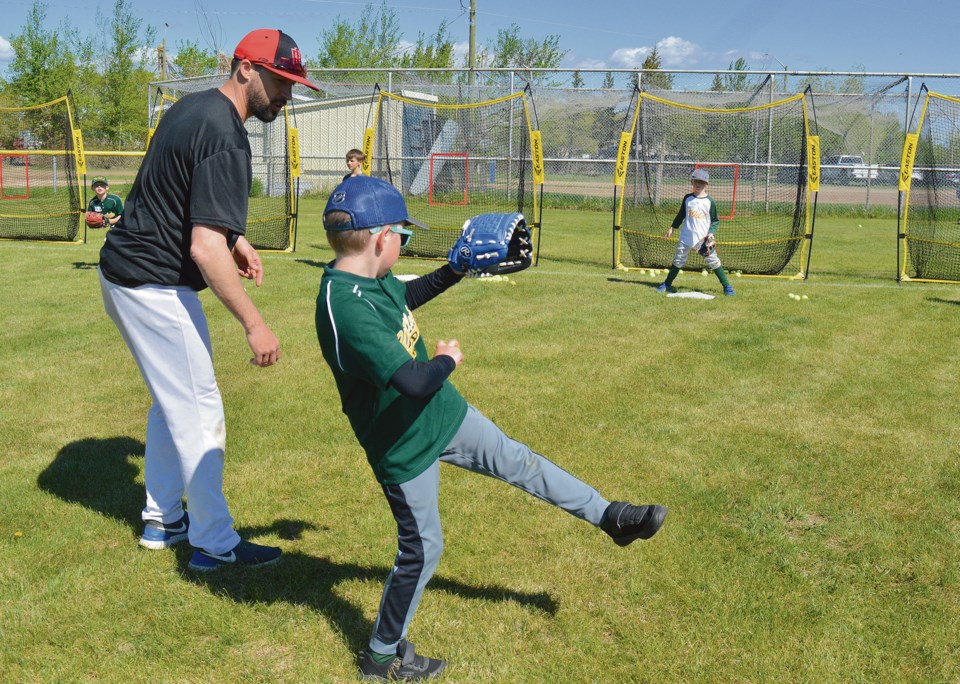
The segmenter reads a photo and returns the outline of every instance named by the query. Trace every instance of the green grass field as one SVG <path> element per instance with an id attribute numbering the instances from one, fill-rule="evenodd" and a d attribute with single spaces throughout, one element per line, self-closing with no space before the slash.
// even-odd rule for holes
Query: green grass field
<path id="1" fill-rule="evenodd" d="M 809 282 L 735 277 L 738 296 L 705 301 L 655 295 L 656 277 L 610 270 L 610 214 L 545 210 L 540 266 L 498 282 L 465 281 L 416 313 L 430 349 L 438 338 L 459 338 L 467 360 L 452 377 L 460 392 L 507 431 L 594 485 L 608 498 L 666 504 L 671 514 L 656 538 L 621 549 L 592 527 L 502 484 L 444 466 L 441 503 L 447 549 L 408 635 L 421 652 L 451 660 L 443 682 L 952 682 L 960 681 L 960 479 L 956 344 L 960 286 L 895 282 L 895 224 L 888 220 L 819 219 Z M 346 682 L 355 680 L 356 652 L 365 646 L 396 546 L 392 518 L 344 416 L 312 327 L 321 264 L 332 257 L 319 228 L 320 202 L 304 201 L 296 254 L 265 254 L 266 284 L 249 290 L 282 342 L 282 361 L 270 369 L 253 368 L 239 324 L 205 292 L 228 423 L 226 492 L 241 535 L 285 549 L 276 568 L 205 577 L 187 571 L 188 549 L 149 552 L 138 547 L 147 394 L 129 353 L 102 308 L 96 274 L 100 232 L 86 246 L 1 242 L 0 435 L 0 682 Z M 677 285 L 720 294 L 716 278 L 682 274 Z M 424 273 L 437 263 L 407 260 L 395 272 Z"/>

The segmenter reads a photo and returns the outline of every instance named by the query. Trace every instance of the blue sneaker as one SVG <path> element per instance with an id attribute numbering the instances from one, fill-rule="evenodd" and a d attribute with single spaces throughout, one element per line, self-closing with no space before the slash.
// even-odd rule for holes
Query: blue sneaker
<path id="1" fill-rule="evenodd" d="M 728 285 L 724 287 L 724 295 L 727 296 L 735 296 L 735 292 L 732 286 Z"/>
<path id="2" fill-rule="evenodd" d="M 224 554 L 215 554 L 196 548 L 187 566 L 192 570 L 203 572 L 207 572 L 228 566 L 240 566 L 255 567 L 271 565 L 279 561 L 282 552 L 280 548 L 254 544 L 243 539 L 231 550 Z"/>
<path id="3" fill-rule="evenodd" d="M 656 289 L 656 293 L 664 293 L 668 292 L 671 293 L 676 292 L 676 289 L 665 282 L 659 285 Z"/>
<path id="4" fill-rule="evenodd" d="M 189 522 L 188 515 L 186 511 L 178 522 L 165 524 L 157 521 L 147 521 L 142 535 L 139 541 L 140 545 L 146 548 L 156 550 L 169 548 L 188 538 L 188 532 Z"/>

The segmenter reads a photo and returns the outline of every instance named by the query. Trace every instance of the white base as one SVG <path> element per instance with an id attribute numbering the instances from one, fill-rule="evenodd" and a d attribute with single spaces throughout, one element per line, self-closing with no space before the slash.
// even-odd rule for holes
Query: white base
<path id="1" fill-rule="evenodd" d="M 681 292 L 676 292 L 667 294 L 667 297 L 702 299 L 711 300 L 715 298 L 715 296 L 707 293 L 696 291 L 685 291 Z"/>

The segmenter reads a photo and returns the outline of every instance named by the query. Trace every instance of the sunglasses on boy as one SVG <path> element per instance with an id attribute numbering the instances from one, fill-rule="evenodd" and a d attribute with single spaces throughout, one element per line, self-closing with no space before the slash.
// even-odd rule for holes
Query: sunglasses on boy
<path id="1" fill-rule="evenodd" d="M 384 228 L 389 227 L 389 231 L 402 236 L 401 244 L 401 248 L 405 248 L 409 243 L 413 235 L 413 231 L 398 224 L 393 224 L 395 225 L 374 227 L 369 229 L 370 233 L 375 235 L 381 232 Z"/>

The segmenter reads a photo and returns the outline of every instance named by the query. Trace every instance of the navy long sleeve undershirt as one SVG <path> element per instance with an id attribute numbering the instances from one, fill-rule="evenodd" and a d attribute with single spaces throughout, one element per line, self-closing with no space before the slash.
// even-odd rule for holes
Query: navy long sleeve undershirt
<path id="1" fill-rule="evenodd" d="M 400 367 L 391 378 L 390 383 L 396 390 L 405 396 L 413 398 L 426 398 L 436 392 L 455 369 L 457 364 L 451 356 L 439 355 L 426 363 L 412 359 Z M 434 271 L 407 283 L 406 304 L 412 311 L 445 291 L 462 279 L 463 275 L 456 272 L 446 263 Z"/>

